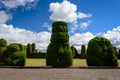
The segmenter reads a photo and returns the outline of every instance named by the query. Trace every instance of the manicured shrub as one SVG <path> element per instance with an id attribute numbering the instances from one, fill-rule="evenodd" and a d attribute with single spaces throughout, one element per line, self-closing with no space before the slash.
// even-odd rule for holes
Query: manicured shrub
<path id="1" fill-rule="evenodd" d="M 73 58 L 80 58 L 80 55 L 77 50 L 74 46 L 71 46 L 72 51 L 73 55 Z"/>
<path id="2" fill-rule="evenodd" d="M 0 41 L 0 47 L 7 47 L 7 41 L 5 39 L 1 38 Z"/>
<path id="3" fill-rule="evenodd" d="M 68 30 L 67 23 L 65 22 L 59 21 L 57 21 L 53 23 L 52 26 L 52 31 L 51 40 L 49 45 L 47 49 L 46 58 L 46 64 L 47 66 L 60 67 L 64 67 L 71 66 L 73 61 L 73 56 L 72 51 L 70 47 L 69 40 Z"/>
<path id="4" fill-rule="evenodd" d="M 81 48 L 81 52 L 80 57 L 81 59 L 85 59 L 86 57 L 86 49 L 85 45 L 82 45 Z"/>
<path id="5" fill-rule="evenodd" d="M 4 60 L 7 47 L 7 41 L 5 39 L 1 38 L 0 41 L 0 66 L 3 65 L 4 65 Z"/>
<path id="6" fill-rule="evenodd" d="M 35 43 L 30 44 L 32 45 L 32 53 L 35 53 L 36 51 L 36 47 Z"/>
<path id="7" fill-rule="evenodd" d="M 12 66 L 24 66 L 26 61 L 26 51 L 23 47 L 19 47 L 24 45 L 20 44 L 15 44 L 17 43 L 13 44 L 10 44 L 7 48 L 6 54 L 6 58 L 4 59 L 5 65 Z"/>
<path id="8" fill-rule="evenodd" d="M 115 54 L 115 50 L 113 46 L 108 39 L 101 37 L 96 37 L 92 39 L 91 39 L 88 44 L 87 53 L 87 59 L 86 59 L 88 66 L 118 66 L 117 56 L 116 58 Z"/>
<path id="9" fill-rule="evenodd" d="M 26 51 L 28 59 L 29 57 L 30 59 L 30 57 L 32 53 L 32 47 L 30 43 L 28 43 L 27 46 L 27 50 Z"/>

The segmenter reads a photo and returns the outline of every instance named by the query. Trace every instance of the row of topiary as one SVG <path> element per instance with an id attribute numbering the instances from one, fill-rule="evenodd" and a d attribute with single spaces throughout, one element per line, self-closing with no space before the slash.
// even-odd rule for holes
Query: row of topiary
<path id="1" fill-rule="evenodd" d="M 13 43 L 8 45 L 6 40 L 4 39 L 0 39 L 0 66 L 24 66 L 26 61 L 26 50 L 24 45 L 16 43 Z"/>
<path id="2" fill-rule="evenodd" d="M 73 60 L 73 56 L 77 57 L 76 56 L 77 51 L 73 46 L 71 47 L 70 48 L 69 39 L 67 23 L 66 22 L 58 21 L 53 23 L 52 33 L 50 43 L 48 46 L 46 56 L 46 65 L 48 66 L 59 67 L 63 67 L 72 66 Z M 83 58 L 87 58 L 86 59 L 88 66 L 118 66 L 118 60 L 116 56 L 116 52 L 115 49 L 108 39 L 101 37 L 96 37 L 92 39 L 91 39 L 88 44 L 87 53 L 85 49 L 86 49 L 84 45 L 82 47 L 81 56 L 79 57 Z M 7 41 L 3 39 L 0 39 L 0 65 L 15 66 L 23 66 L 25 65 L 26 55 L 26 47 L 24 45 L 16 43 L 11 44 L 7 45 Z M 27 53 L 31 54 L 36 52 L 35 45 L 36 44 L 30 44 L 28 45 L 27 46 Z M 85 54 L 86 53 L 88 54 Z"/>
<path id="3" fill-rule="evenodd" d="M 70 49 L 69 40 L 68 29 L 67 24 L 66 22 L 58 21 L 56 22 L 54 22 L 52 26 L 53 27 L 52 30 L 52 34 L 50 43 L 47 49 L 46 58 L 46 62 L 47 66 L 60 67 L 72 66 L 73 58 L 73 56 L 79 55 L 75 53 L 77 53 L 77 52 L 73 46 Z M 118 60 L 115 54 L 116 54 L 115 50 L 113 46 L 108 39 L 101 37 L 96 37 L 92 39 L 91 39 L 88 44 L 87 53 L 88 54 L 84 54 L 86 53 L 85 46 L 82 46 L 81 58 L 86 58 L 86 59 L 88 66 L 118 66 Z"/>

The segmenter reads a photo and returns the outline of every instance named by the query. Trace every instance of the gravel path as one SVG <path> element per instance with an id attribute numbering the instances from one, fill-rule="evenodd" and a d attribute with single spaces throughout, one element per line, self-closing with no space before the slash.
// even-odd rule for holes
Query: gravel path
<path id="1" fill-rule="evenodd" d="M 63 69 L 65 68 L 61 69 L 54 68 L 52 69 L 29 69 L 29 68 L 27 69 L 23 69 L 19 68 L 21 69 L 13 68 L 0 68 L 0 80 L 120 80 L 120 69 L 69 69 L 71 68 Z"/>

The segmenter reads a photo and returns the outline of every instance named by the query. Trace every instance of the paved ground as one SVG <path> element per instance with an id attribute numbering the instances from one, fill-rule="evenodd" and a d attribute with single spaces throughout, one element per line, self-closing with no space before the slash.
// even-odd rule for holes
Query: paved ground
<path id="1" fill-rule="evenodd" d="M 40 68 L 39 70 L 39 68 L 35 69 L 25 69 L 9 68 L 0 68 L 0 80 L 120 80 L 120 69 L 78 69 L 80 68 L 73 69 L 69 68 L 69 69 L 43 69 Z"/>

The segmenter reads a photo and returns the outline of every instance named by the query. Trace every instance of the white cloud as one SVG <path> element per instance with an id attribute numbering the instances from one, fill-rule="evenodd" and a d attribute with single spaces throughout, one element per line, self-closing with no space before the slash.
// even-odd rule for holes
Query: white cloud
<path id="1" fill-rule="evenodd" d="M 77 12 L 77 6 L 69 1 L 68 0 L 64 0 L 64 1 L 60 3 L 58 2 L 55 3 L 51 3 L 49 7 L 49 11 L 53 12 L 52 13 L 50 17 L 50 20 L 57 21 L 63 21 L 67 22 L 72 23 L 70 30 L 71 29 L 70 31 L 73 33 L 80 28 L 83 29 L 87 29 L 87 28 L 90 24 L 90 19 L 88 23 L 87 21 L 85 22 L 81 22 L 77 20 L 81 19 L 90 18 L 93 16 L 91 14 L 87 13 L 88 14 L 81 12 Z"/>
<path id="2" fill-rule="evenodd" d="M 77 11 L 77 6 L 73 4 L 68 1 L 64 0 L 66 1 L 64 1 L 61 3 L 55 2 L 57 3 L 51 3 L 50 5 L 50 9 L 48 9 L 52 12 L 53 12 L 51 16 L 50 15 L 50 19 L 55 21 L 58 20 L 56 21 L 60 20 L 70 22 L 76 21 L 77 20 L 77 16 L 76 9 Z"/>
<path id="3" fill-rule="evenodd" d="M 120 35 L 119 37 L 120 33 L 120 26 L 116 27 L 118 28 L 113 28 L 113 30 L 110 30 L 106 32 L 106 34 L 102 35 L 107 38 L 111 41 L 113 45 L 120 49 Z"/>
<path id="4" fill-rule="evenodd" d="M 89 14 L 86 14 L 82 12 L 76 12 L 77 10 L 77 6 L 74 4 L 73 4 L 66 0 L 65 0 L 61 3 L 57 3 L 59 2 L 53 3 L 50 4 L 50 9 L 48 9 L 52 12 L 53 12 L 51 16 L 50 15 L 50 19 L 56 21 L 60 20 L 68 22 L 73 22 L 78 20 L 79 19 L 85 18 L 89 18 L 93 15 Z"/>
<path id="5" fill-rule="evenodd" d="M 39 0 L 4 0 L 0 1 L 1 2 L 3 3 L 5 7 L 10 8 L 15 8 L 19 6 L 24 6 L 31 3 L 37 2 Z"/>
<path id="6" fill-rule="evenodd" d="M 76 33 L 70 37 L 70 44 L 76 47 L 77 50 L 80 50 L 81 49 L 81 45 L 84 45 L 82 44 L 87 45 L 89 41 L 90 40 L 95 36 L 91 33 L 89 32 L 85 32 L 87 33 L 81 33 L 83 34 L 77 33 Z"/>
<path id="7" fill-rule="evenodd" d="M 4 24 L 5 23 L 9 20 L 13 18 L 12 17 L 9 13 L 8 15 L 5 11 L 0 11 L 0 24 Z"/>
<path id="8" fill-rule="evenodd" d="M 48 23 L 44 23 L 42 27 L 46 27 L 48 30 L 49 31 L 51 32 L 52 30 L 51 24 L 50 26 Z"/>
<path id="9" fill-rule="evenodd" d="M 90 21 L 86 22 L 81 22 L 80 24 L 80 28 L 84 30 L 88 28 L 87 27 L 90 25 Z"/>
<path id="10" fill-rule="evenodd" d="M 47 32 L 43 32 L 35 33 L 31 31 L 23 29 L 18 28 L 14 28 L 13 25 L 0 24 L 0 38 L 5 38 L 8 42 L 9 43 L 20 43 L 24 44 L 31 43 L 36 43 L 37 47 L 37 49 L 42 50 L 43 51 L 44 49 L 45 51 L 49 43 L 51 35 L 51 33 Z"/>
<path id="11" fill-rule="evenodd" d="M 83 19 L 84 18 L 88 18 L 92 17 L 92 15 L 88 13 L 89 14 L 81 13 L 83 12 L 78 12 L 78 18 Z"/>

